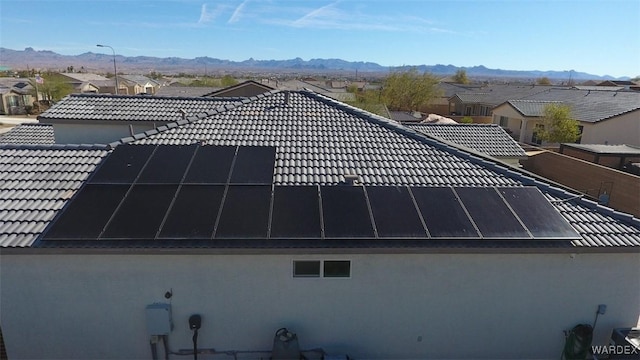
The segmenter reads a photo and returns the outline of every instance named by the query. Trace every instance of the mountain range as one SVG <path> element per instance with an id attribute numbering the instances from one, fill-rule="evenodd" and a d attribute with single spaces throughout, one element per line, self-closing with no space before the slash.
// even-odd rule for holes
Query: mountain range
<path id="1" fill-rule="evenodd" d="M 338 59 L 316 59 L 304 60 L 300 58 L 284 60 L 256 60 L 252 58 L 242 61 L 235 61 L 206 57 L 198 57 L 191 59 L 172 57 L 163 58 L 146 56 L 131 57 L 115 55 L 118 72 L 146 74 L 153 71 L 165 74 L 202 74 L 231 71 L 261 73 L 360 73 L 382 74 L 398 68 L 383 66 L 376 63 L 359 61 L 355 62 Z M 47 50 L 37 51 L 30 47 L 23 50 L 0 48 L 0 66 L 12 70 L 26 70 L 30 69 L 66 71 L 71 66 L 77 71 L 83 69 L 88 72 L 108 72 L 113 69 L 113 55 L 89 52 L 78 55 L 63 55 Z M 513 70 L 491 69 L 484 66 L 462 67 L 438 64 L 407 66 L 416 68 L 420 71 L 444 76 L 455 74 L 457 70 L 464 69 L 469 77 L 504 78 L 524 78 L 535 79 L 545 77 L 550 79 L 577 80 L 628 80 L 629 77 L 616 78 L 611 76 L 600 76 L 572 70 L 566 71 Z"/>

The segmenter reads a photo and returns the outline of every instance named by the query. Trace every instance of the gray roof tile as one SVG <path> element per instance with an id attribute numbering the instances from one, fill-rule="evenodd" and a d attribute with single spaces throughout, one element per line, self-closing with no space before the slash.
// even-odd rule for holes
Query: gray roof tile
<path id="1" fill-rule="evenodd" d="M 0 145 L 0 247 L 29 247 L 66 202 L 81 185 L 108 151 L 107 147 L 93 146 L 85 146 L 35 145 L 31 146 L 9 145 Z"/>
<path id="2" fill-rule="evenodd" d="M 223 98 L 183 98 L 139 96 L 109 95 L 99 94 L 71 94 L 37 117 L 42 122 L 47 122 L 53 120 L 91 120 L 114 121 L 132 121 L 172 122 L 182 119 L 182 109 L 186 112 L 187 116 L 191 116 L 226 105 L 234 103 L 236 101 Z"/>
<path id="3" fill-rule="evenodd" d="M 512 186 L 535 185 L 550 199 L 555 207 L 581 234 L 582 240 L 567 242 L 516 241 L 477 243 L 432 241 L 428 246 L 449 248 L 482 246 L 499 248 L 508 247 L 546 248 L 561 247 L 612 247 L 637 249 L 640 245 L 640 220 L 577 197 L 572 193 L 478 155 L 451 146 L 380 117 L 356 109 L 312 92 L 293 92 L 288 95 L 289 103 L 284 103 L 285 93 L 271 92 L 234 106 L 192 118 L 180 127 L 173 123 L 158 128 L 158 132 L 121 140 L 138 144 L 188 144 L 196 142 L 218 145 L 277 146 L 274 179 L 275 184 L 335 184 L 343 181 L 345 174 L 354 172 L 360 175 L 362 182 L 368 185 L 473 186 Z M 80 185 L 84 174 L 107 153 L 107 148 L 95 149 L 83 156 L 79 152 L 89 150 L 82 147 L 51 146 L 47 148 L 33 147 L 28 149 L 0 147 L 0 176 L 5 176 L 7 181 L 0 182 L 0 195 L 4 191 L 11 196 L 0 203 L 2 228 L 11 229 L 0 231 L 0 246 L 28 246 L 50 220 L 46 220 L 60 208 Z M 157 246 L 180 247 L 195 247 L 212 246 L 204 243 L 156 244 L 128 241 L 115 243 L 109 246 L 153 247 Z M 369 246 L 360 242 L 344 241 L 329 246 L 348 247 Z M 60 244 L 53 242 L 47 246 L 97 246 L 93 243 Z M 306 245 L 293 243 L 275 244 L 272 246 L 297 247 Z M 416 246 L 411 242 L 397 242 L 392 246 Z M 246 246 L 266 246 L 247 241 Z M 38 165 L 37 170 L 18 166 Z M 72 165 L 89 166 L 80 170 Z M 235 243 L 222 246 L 240 246 Z"/>
<path id="4" fill-rule="evenodd" d="M 542 116 L 544 107 L 550 102 L 558 102 L 569 105 L 572 110 L 572 114 L 575 119 L 580 121 L 593 123 L 608 119 L 623 114 L 640 110 L 640 92 L 634 91 L 621 91 L 617 92 L 570 89 L 562 89 L 554 88 L 525 97 L 518 100 L 511 100 L 507 102 L 524 115 L 534 117 Z"/>
<path id="5" fill-rule="evenodd" d="M 0 144 L 51 144 L 55 143 L 55 140 L 53 126 L 49 124 L 31 123 L 27 123 L 23 124 L 20 124 L 14 127 L 6 133 L 0 134 Z"/>
<path id="6" fill-rule="evenodd" d="M 433 124 L 404 124 L 404 125 L 427 135 L 463 146 L 494 157 L 526 157 L 526 153 L 510 135 L 506 133 L 502 127 L 494 124 L 447 124 L 443 125 Z"/>

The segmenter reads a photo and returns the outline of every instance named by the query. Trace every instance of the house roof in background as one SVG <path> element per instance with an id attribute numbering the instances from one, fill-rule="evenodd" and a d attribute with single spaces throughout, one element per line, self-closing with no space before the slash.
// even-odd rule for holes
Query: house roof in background
<path id="1" fill-rule="evenodd" d="M 143 75 L 118 75 L 118 79 L 123 79 L 129 82 L 131 82 L 140 85 L 146 85 L 148 82 L 157 86 L 159 85 L 159 82 Z"/>
<path id="2" fill-rule="evenodd" d="M 63 75 L 71 79 L 75 80 L 79 82 L 87 82 L 104 80 L 108 80 L 110 79 L 100 75 L 89 73 L 61 73 L 61 75 Z"/>
<path id="3" fill-rule="evenodd" d="M 544 101 L 522 100 L 511 100 L 506 102 L 508 104 L 515 108 L 518 112 L 524 116 L 531 117 L 540 117 L 544 115 L 544 110 L 547 105 L 552 104 L 563 104 L 559 101 Z"/>
<path id="4" fill-rule="evenodd" d="M 421 117 L 417 117 L 412 113 L 404 111 L 391 111 L 390 109 L 389 114 L 391 117 L 391 119 L 396 121 L 403 122 L 418 122 L 422 121 L 422 114 L 418 113 Z"/>
<path id="5" fill-rule="evenodd" d="M 536 186 L 580 235 L 582 239 L 559 242 L 550 241 L 516 242 L 431 242 L 423 246 L 450 248 L 512 248 L 614 248 L 635 251 L 640 247 L 640 220 L 597 204 L 541 179 L 478 154 L 454 147 L 383 118 L 312 92 L 285 92 L 273 91 L 225 107 L 162 126 L 116 143 L 180 145 L 199 143 L 208 145 L 275 146 L 273 182 L 276 186 L 303 185 L 336 185 L 345 182 L 345 175 L 356 173 L 365 186 L 392 185 L 439 187 L 511 187 Z M 59 166 L 57 151 L 78 151 L 66 149 L 46 149 L 40 158 L 25 154 L 2 153 L 0 159 L 10 163 L 0 169 L 1 176 L 12 179 L 23 177 L 44 178 L 54 184 L 17 180 L 2 183 L 7 191 L 23 190 L 24 195 L 37 201 L 30 213 L 41 214 L 47 209 L 50 199 L 41 193 L 49 186 L 56 188 L 80 172 L 91 171 L 96 165 L 87 160 L 82 171 L 63 171 L 64 166 Z M 2 228 L 0 247 L 29 247 L 36 236 L 25 230 L 18 234 L 4 230 L 25 227 L 43 228 L 51 218 L 40 222 L 15 213 L 20 209 L 20 199 L 1 206 L 19 220 L 19 224 Z M 270 243 L 235 241 L 213 244 L 205 242 L 191 244 L 176 241 L 159 244 L 132 241 L 101 244 L 108 247 L 171 247 L 178 248 L 219 246 L 237 248 L 309 246 L 302 243 Z M 42 163 L 26 171 L 16 165 L 31 157 L 42 159 Z M 69 242 L 50 246 L 97 247 L 95 243 Z M 367 245 L 354 240 L 332 245 L 338 247 L 362 247 Z M 410 247 L 416 244 L 399 242 L 384 245 L 394 247 Z M 106 155 L 106 149 L 98 147 L 94 160 Z M 2 151 L 15 151 L 5 147 Z M 50 215 L 55 215 L 57 208 Z"/>
<path id="6" fill-rule="evenodd" d="M 553 88 L 545 91 L 534 94 L 521 99 L 541 104 L 545 102 L 561 102 L 568 105 L 572 108 L 572 114 L 575 119 L 580 121 L 593 123 L 634 111 L 640 110 L 640 92 L 634 91 L 621 91 L 617 92 L 607 91 L 580 90 L 567 88 L 563 89 Z M 525 116 L 538 116 L 531 112 L 532 115 Z M 514 102 L 509 101 L 513 106 Z"/>
<path id="7" fill-rule="evenodd" d="M 177 98 L 136 95 L 129 96 L 123 95 L 88 94 L 73 94 L 66 97 L 38 116 L 39 120 L 43 122 L 54 120 L 121 121 L 133 122 L 137 121 L 166 122 L 178 121 L 183 118 L 182 109 L 186 112 L 187 116 L 203 113 L 233 103 L 233 100 L 221 98 Z"/>
<path id="8" fill-rule="evenodd" d="M 501 84 L 497 85 L 488 85 L 481 88 L 469 90 L 465 90 L 458 92 L 450 98 L 450 101 L 457 101 L 462 103 L 479 104 L 490 106 L 495 106 L 500 104 L 509 100 L 519 99 L 553 88 L 553 86 L 537 85 L 516 85 Z"/>
<path id="9" fill-rule="evenodd" d="M 109 150 L 103 146 L 65 145 L 0 145 L 0 247 L 29 247 L 56 214 L 80 187 L 88 176 L 107 154 Z"/>
<path id="10" fill-rule="evenodd" d="M 163 86 L 159 87 L 154 95 L 160 97 L 201 97 L 216 91 L 221 89 L 217 87 L 205 87 L 183 86 Z"/>
<path id="11" fill-rule="evenodd" d="M 20 124 L 14 127 L 6 133 L 0 134 L 0 144 L 54 144 L 55 140 L 53 126 L 49 124 L 31 123 L 23 123 L 25 124 Z"/>
<path id="12" fill-rule="evenodd" d="M 640 156 L 640 148 L 638 147 L 623 144 L 621 145 L 615 145 L 593 144 L 574 144 L 566 143 L 561 145 L 564 147 L 574 148 L 598 154 L 619 155 L 625 155 Z"/>
<path id="13" fill-rule="evenodd" d="M 252 80 L 248 80 L 238 84 L 220 89 L 204 95 L 202 96 L 209 97 L 225 97 L 225 94 L 230 93 L 242 89 L 248 88 L 253 89 L 253 92 L 259 91 L 260 92 L 267 92 L 275 89 L 274 88 L 264 84 L 262 84 Z"/>
<path id="14" fill-rule="evenodd" d="M 526 153 L 510 135 L 506 133 L 503 128 L 495 124 L 448 124 L 444 125 L 432 124 L 404 124 L 415 130 L 430 136 L 472 149 L 481 153 L 498 158 L 511 157 L 522 158 L 526 158 Z"/>

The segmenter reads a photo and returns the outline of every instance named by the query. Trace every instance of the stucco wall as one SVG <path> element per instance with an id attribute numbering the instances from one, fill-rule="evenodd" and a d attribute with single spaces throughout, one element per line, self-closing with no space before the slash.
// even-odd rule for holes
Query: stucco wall
<path id="1" fill-rule="evenodd" d="M 585 126 L 583 132 L 581 143 L 586 144 L 608 144 L 612 145 L 623 144 L 640 146 L 640 109 L 632 112 L 618 116 L 614 118 L 598 122 L 590 126 Z"/>
<path id="2" fill-rule="evenodd" d="M 52 358 L 151 358 L 145 320 L 145 306 L 154 302 L 165 302 L 164 292 L 173 289 L 172 305 L 175 328 L 169 337 L 172 350 L 189 349 L 192 343 L 187 318 L 195 312 L 204 317 L 198 346 L 223 350 L 249 350 L 272 349 L 273 332 L 284 325 L 298 334 L 302 349 L 321 347 L 333 354 L 348 354 L 358 359 L 477 358 L 558 358 L 564 344 L 563 331 L 579 323 L 592 323 L 598 304 L 607 304 L 607 312 L 598 321 L 595 344 L 606 344 L 612 328 L 636 326 L 640 309 L 639 254 L 448 254 L 298 255 L 2 255 L 2 280 L 1 325 L 10 359 Z M 352 277 L 347 279 L 292 278 L 293 259 L 348 259 L 352 261 Z"/>

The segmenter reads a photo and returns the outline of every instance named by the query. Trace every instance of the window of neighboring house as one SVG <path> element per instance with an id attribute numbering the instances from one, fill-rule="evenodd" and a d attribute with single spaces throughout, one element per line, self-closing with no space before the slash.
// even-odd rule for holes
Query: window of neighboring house
<path id="1" fill-rule="evenodd" d="M 8 103 L 10 107 L 20 106 L 19 105 L 19 97 L 14 95 L 15 96 L 9 96 L 8 99 Z"/>
<path id="2" fill-rule="evenodd" d="M 579 132 L 579 136 L 575 142 L 574 143 L 580 144 L 581 142 L 581 140 L 583 132 L 584 127 L 581 125 L 579 125 L 578 128 Z"/>
<path id="3" fill-rule="evenodd" d="M 509 119 L 508 117 L 504 116 L 500 116 L 500 120 L 499 125 L 502 127 L 508 127 Z"/>
<path id="4" fill-rule="evenodd" d="M 532 135 L 531 142 L 536 144 L 540 145 L 542 144 L 542 140 L 538 138 L 535 130 L 534 130 Z M 544 125 L 540 124 L 535 124 L 535 129 L 540 129 L 540 130 L 544 129 Z"/>
<path id="5" fill-rule="evenodd" d="M 320 277 L 321 273 L 323 278 L 347 278 L 351 276 L 351 262 L 348 260 L 328 260 L 324 261 L 316 260 L 295 260 L 293 263 L 293 277 Z"/>

